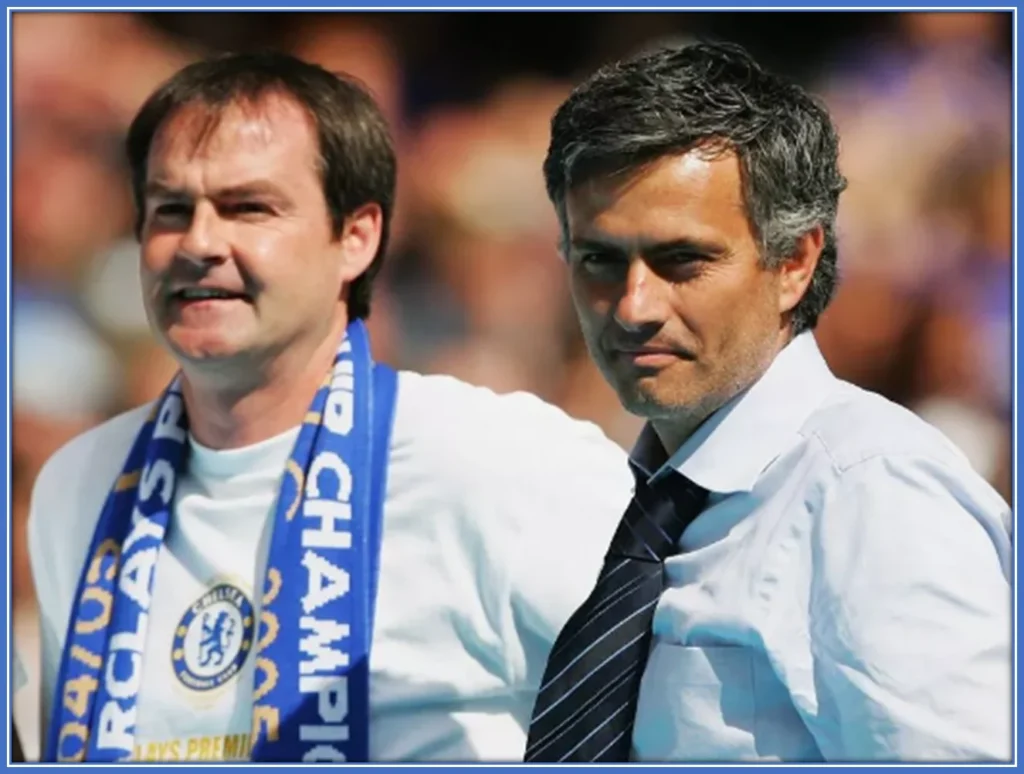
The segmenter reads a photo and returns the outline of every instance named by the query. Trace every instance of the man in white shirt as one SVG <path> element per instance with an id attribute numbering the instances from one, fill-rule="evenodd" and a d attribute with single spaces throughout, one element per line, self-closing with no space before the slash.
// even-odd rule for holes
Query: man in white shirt
<path id="1" fill-rule="evenodd" d="M 602 69 L 576 89 L 555 114 L 545 171 L 548 191 L 562 222 L 573 297 L 591 354 L 628 409 L 648 420 L 631 457 L 638 490 L 610 544 L 602 576 L 556 640 L 532 717 L 527 761 L 728 760 L 832 761 L 1009 759 L 1012 755 L 1010 510 L 951 443 L 907 410 L 835 378 L 818 351 L 812 330 L 835 290 L 837 257 L 833 225 L 844 180 L 837 166 L 837 138 L 827 112 L 800 88 L 763 70 L 743 49 L 726 44 L 700 44 L 652 52 Z"/>
<path id="2" fill-rule="evenodd" d="M 182 371 L 160 400 L 113 419 L 70 442 L 47 463 L 35 486 L 28 532 L 41 618 L 45 760 L 255 760 L 260 761 L 521 760 L 530 708 L 553 637 L 588 590 L 633 484 L 623 453 L 599 431 L 524 393 L 501 397 L 446 377 L 393 372 L 371 360 L 365 329 L 372 281 L 384 252 L 395 186 L 395 160 L 387 128 L 373 100 L 356 84 L 286 55 L 227 56 L 188 66 L 155 92 L 138 113 L 126 140 L 137 204 L 144 296 L 154 333 L 179 361 Z"/>

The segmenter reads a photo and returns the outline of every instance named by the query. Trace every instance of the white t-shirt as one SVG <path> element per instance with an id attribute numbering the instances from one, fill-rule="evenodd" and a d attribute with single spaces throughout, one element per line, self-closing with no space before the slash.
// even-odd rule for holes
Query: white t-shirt
<path id="1" fill-rule="evenodd" d="M 579 422 L 527 393 L 501 396 L 447 377 L 401 373 L 388 470 L 379 586 L 371 657 L 370 760 L 521 761 L 534 696 L 551 646 L 562 625 L 590 591 L 615 528 L 631 496 L 632 482 L 624 451 L 589 423 Z M 298 429 L 247 448 L 217 452 L 192 442 L 189 468 L 179 480 L 173 518 L 157 565 L 136 724 L 135 758 L 147 760 L 243 760 L 248 758 L 253 678 L 252 634 L 238 610 L 251 603 L 257 621 L 271 517 L 283 471 Z M 29 525 L 29 546 L 41 615 L 44 740 L 67 623 L 80 572 L 104 501 L 151 406 L 145 406 L 115 418 L 70 442 L 47 463 L 36 482 Z M 219 618 L 221 635 L 203 643 L 203 624 L 211 631 Z"/>

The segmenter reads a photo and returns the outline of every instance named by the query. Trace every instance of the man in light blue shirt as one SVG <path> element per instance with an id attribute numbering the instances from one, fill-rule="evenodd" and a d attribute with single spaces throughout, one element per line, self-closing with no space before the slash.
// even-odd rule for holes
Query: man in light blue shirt
<path id="1" fill-rule="evenodd" d="M 532 717 L 527 761 L 716 760 L 1005 760 L 1012 757 L 1011 510 L 948 440 L 909 411 L 834 377 L 820 354 L 812 332 L 836 285 L 835 216 L 845 181 L 838 168 L 838 139 L 827 112 L 800 88 L 762 69 L 742 48 L 724 44 L 699 44 L 649 53 L 602 69 L 576 89 L 555 115 L 544 175 L 562 224 L 573 298 L 591 354 L 629 411 L 649 420 L 630 458 L 638 489 L 611 544 L 592 594 L 567 623 L 552 650 Z"/>

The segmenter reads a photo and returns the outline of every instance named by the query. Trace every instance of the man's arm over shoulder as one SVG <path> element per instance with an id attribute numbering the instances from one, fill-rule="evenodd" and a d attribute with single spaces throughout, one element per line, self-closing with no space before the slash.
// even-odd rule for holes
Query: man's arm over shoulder
<path id="1" fill-rule="evenodd" d="M 1012 754 L 1012 673 L 1009 509 L 999 496 L 963 462 L 951 455 L 876 455 L 839 471 L 820 515 L 815 519 L 811 541 L 810 635 L 817 707 L 808 724 L 825 758 L 831 760 L 958 760 L 1009 759 Z"/>
<path id="2" fill-rule="evenodd" d="M 534 421 L 538 440 L 534 451 L 524 450 L 517 460 L 523 479 L 536 482 L 518 491 L 516 510 L 524 517 L 513 564 L 511 583 L 512 601 L 519 623 L 546 645 L 539 667 L 542 672 L 547 653 L 565 622 L 592 591 L 613 536 L 631 498 L 635 484 L 624 449 L 609 439 L 597 425 L 572 418 L 558 409 L 539 403 Z"/>
<path id="3" fill-rule="evenodd" d="M 445 476 L 463 504 L 486 553 L 486 575 L 500 596 L 507 620 L 498 623 L 516 673 L 525 668 L 537 682 L 548 650 L 562 625 L 591 590 L 610 540 L 633 491 L 625 450 L 608 439 L 596 425 L 573 419 L 560 409 L 526 392 L 502 395 L 446 377 L 413 376 L 403 380 L 422 420 L 451 441 L 434 464 L 438 475 Z M 429 410 L 436 419 L 424 419 Z"/>

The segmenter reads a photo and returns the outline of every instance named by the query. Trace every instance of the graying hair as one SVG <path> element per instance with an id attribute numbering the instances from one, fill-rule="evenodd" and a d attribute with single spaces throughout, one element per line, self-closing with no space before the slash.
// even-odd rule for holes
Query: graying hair
<path id="1" fill-rule="evenodd" d="M 697 43 L 645 52 L 631 59 L 602 68 L 574 90 L 552 119 L 552 136 L 544 168 L 548 194 L 566 231 L 565 196 L 573 187 L 591 178 L 632 172 L 664 156 L 699 149 L 712 154 L 734 152 L 740 162 L 748 218 L 760 244 L 764 265 L 774 266 L 793 254 L 800 238 L 820 226 L 824 235 L 822 252 L 809 287 L 791 315 L 794 333 L 813 328 L 834 294 L 838 279 L 835 225 L 839 196 L 847 184 L 838 167 L 838 136 L 826 109 L 801 87 L 765 70 L 739 46 L 722 43 Z"/>

